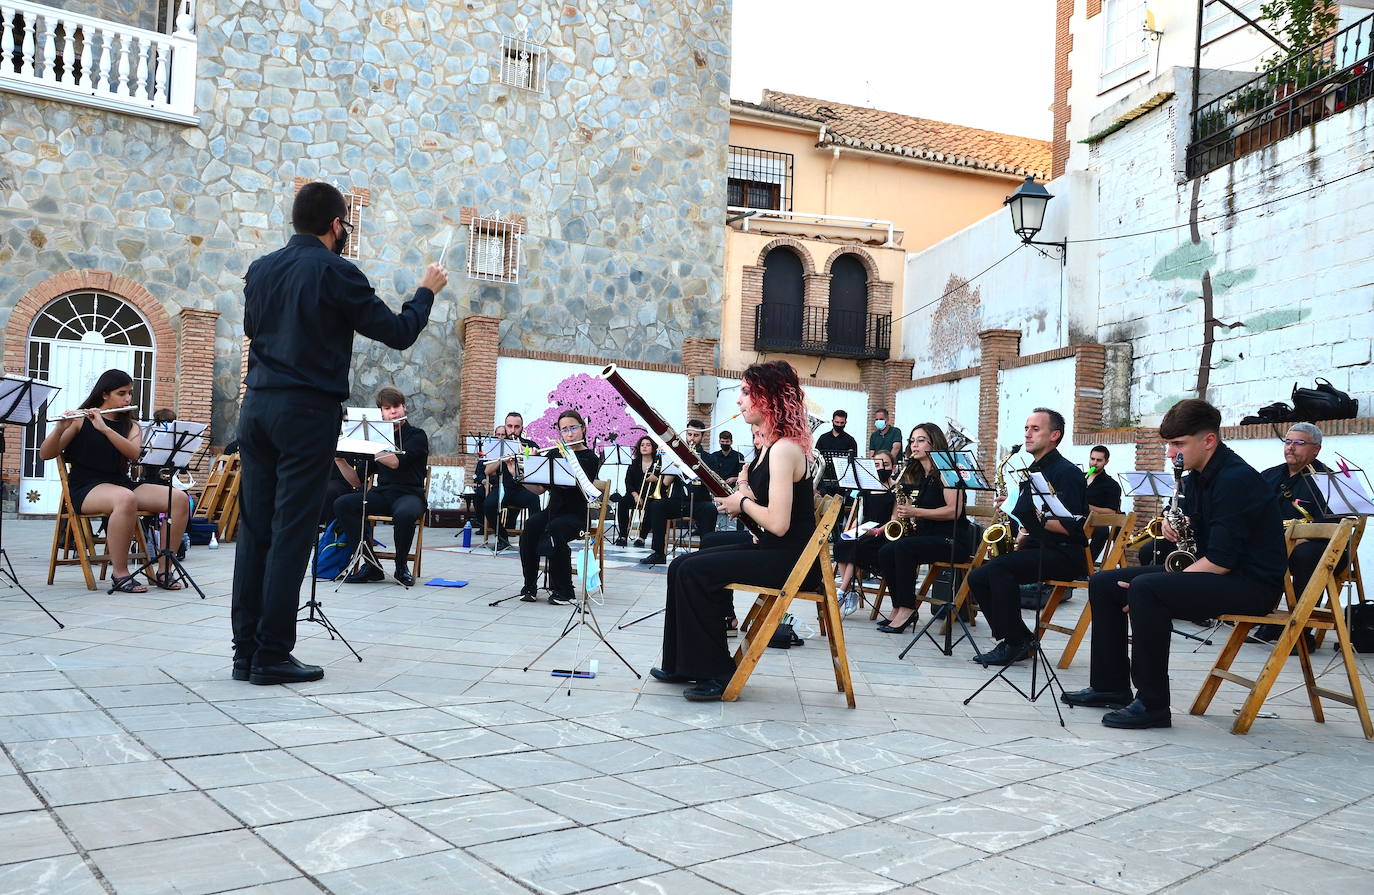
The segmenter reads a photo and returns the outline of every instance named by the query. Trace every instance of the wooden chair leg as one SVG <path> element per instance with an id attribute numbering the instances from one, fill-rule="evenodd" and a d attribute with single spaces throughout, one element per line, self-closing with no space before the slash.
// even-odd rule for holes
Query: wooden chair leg
<path id="1" fill-rule="evenodd" d="M 1273 684 L 1277 678 L 1302 631 L 1290 619 L 1262 668 L 1239 712 L 1231 730 L 1235 734 L 1244 734 L 1248 732 L 1262 707 Z"/>
<path id="2" fill-rule="evenodd" d="M 722 700 L 730 702 L 736 701 L 753 670 L 757 665 L 768 645 L 768 638 L 763 635 L 767 632 L 774 632 L 792 600 L 775 597 L 769 600 L 766 610 L 759 622 L 751 630 L 754 636 L 750 636 L 737 663 L 736 668 L 722 696 Z"/>
<path id="3" fill-rule="evenodd" d="M 1364 734 L 1367 739 L 1374 739 L 1374 726 L 1364 694 L 1359 671 L 1353 651 L 1350 635 L 1343 612 L 1335 611 L 1333 615 L 1334 632 L 1345 669 L 1351 698 L 1361 723 Z"/>
<path id="4" fill-rule="evenodd" d="M 418 582 L 422 574 L 424 525 L 423 518 L 417 522 L 414 549 L 414 556 L 415 560 L 414 575 Z"/>
<path id="5" fill-rule="evenodd" d="M 824 614 L 829 617 L 831 633 L 828 640 L 838 691 L 845 693 L 848 707 L 853 709 L 856 703 L 850 670 L 848 665 L 840 610 L 837 595 L 834 588 L 833 580 L 828 580 L 825 589 Z"/>
<path id="6" fill-rule="evenodd" d="M 77 518 L 72 530 L 78 560 L 83 572 L 88 590 L 97 590 L 96 580 L 91 567 L 90 558 L 94 550 L 95 542 L 94 534 L 89 525 L 89 521 L 83 518 Z M 102 581 L 104 576 L 104 569 L 102 568 Z M 107 539 L 107 553 L 109 548 Z"/>
<path id="7" fill-rule="evenodd" d="M 1189 711 L 1194 715 L 1204 714 L 1218 690 L 1223 679 L 1217 672 L 1228 671 L 1244 642 L 1251 627 L 1251 623 L 1237 623 L 1230 636 L 1205 680 Z"/>
<path id="8" fill-rule="evenodd" d="M 1091 627 L 1092 609 L 1090 601 L 1085 600 L 1084 606 L 1078 621 L 1062 654 L 1057 667 L 1061 669 L 1069 668 L 1084 638 Z"/>
<path id="9" fill-rule="evenodd" d="M 1057 585 L 1052 588 L 1050 597 L 1040 614 L 1040 621 L 1035 633 L 1035 640 L 1043 640 L 1045 633 L 1052 621 L 1056 611 L 1063 600 L 1067 590 L 1063 585 Z"/>

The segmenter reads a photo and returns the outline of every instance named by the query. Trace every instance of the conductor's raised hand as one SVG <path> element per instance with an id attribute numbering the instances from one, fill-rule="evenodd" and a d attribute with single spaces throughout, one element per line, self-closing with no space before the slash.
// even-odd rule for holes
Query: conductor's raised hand
<path id="1" fill-rule="evenodd" d="M 426 288 L 436 294 L 448 283 L 448 277 L 446 269 L 437 262 L 427 265 L 420 287 Z"/>

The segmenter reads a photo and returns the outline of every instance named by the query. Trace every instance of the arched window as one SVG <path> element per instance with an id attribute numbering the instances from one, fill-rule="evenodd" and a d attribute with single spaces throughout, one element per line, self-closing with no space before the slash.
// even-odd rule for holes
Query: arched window
<path id="1" fill-rule="evenodd" d="M 137 416 L 147 420 L 153 413 L 155 343 L 152 330 L 143 315 L 132 305 L 113 295 L 83 290 L 58 297 L 43 308 L 31 321 L 27 347 L 27 375 L 48 381 L 62 389 L 44 417 L 82 403 L 100 373 L 112 368 L 124 369 L 134 380 L 134 402 L 138 407 Z M 38 458 L 38 448 L 47 432 L 47 424 L 42 418 L 26 429 L 22 475 L 27 478 L 44 478 L 46 464 Z"/>
<path id="2" fill-rule="evenodd" d="M 868 298 L 868 276 L 866 267 L 855 255 L 847 253 L 835 258 L 831 266 L 827 320 L 827 344 L 831 351 L 842 352 L 865 348 Z"/>
<path id="3" fill-rule="evenodd" d="M 777 349 L 800 348 L 802 339 L 804 280 L 804 268 L 801 260 L 792 249 L 780 246 L 769 251 L 763 260 L 764 271 L 762 303 L 759 307 L 756 331 L 757 346 Z"/>

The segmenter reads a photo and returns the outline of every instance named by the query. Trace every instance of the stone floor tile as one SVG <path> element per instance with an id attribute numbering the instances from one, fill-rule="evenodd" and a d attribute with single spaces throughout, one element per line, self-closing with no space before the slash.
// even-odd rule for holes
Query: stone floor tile
<path id="1" fill-rule="evenodd" d="M 280 721 L 302 720 L 310 718 L 331 717 L 337 713 L 313 700 L 293 695 L 274 698 L 233 699 L 214 702 L 215 707 L 240 723 L 249 724 Z M 254 688 L 258 690 L 267 688 Z"/>
<path id="2" fill-rule="evenodd" d="M 74 686 L 70 679 L 60 672 L 50 669 L 25 672 L 0 673 L 0 693 L 70 689 Z"/>
<path id="3" fill-rule="evenodd" d="M 107 767 L 73 768 L 32 773 L 29 777 L 52 806 L 107 801 L 188 790 L 193 788 L 191 784 L 164 762 L 151 761 L 121 765 L 114 771 Z"/>
<path id="4" fill-rule="evenodd" d="M 789 841 L 864 823 L 867 818 L 842 808 L 788 791 L 776 791 L 707 804 L 702 808 L 707 812 L 766 834 L 781 841 Z"/>
<path id="5" fill-rule="evenodd" d="M 71 854 L 63 856 L 24 861 L 0 865 L 0 895 L 105 895 L 106 891 L 79 855 Z M 5 837 L 0 832 L 0 842 Z"/>
<path id="6" fill-rule="evenodd" d="M 198 703 L 119 707 L 109 709 L 109 714 L 128 730 L 136 732 L 194 727 L 218 726 L 233 723 L 232 719 L 210 703 Z"/>
<path id="7" fill-rule="evenodd" d="M 462 720 L 438 708 L 423 707 L 419 708 L 380 711 L 350 714 L 351 719 L 358 723 L 386 735 L 396 735 L 460 729 L 474 726 L 469 722 Z"/>
<path id="8" fill-rule="evenodd" d="M 349 715 L 385 711 L 423 708 L 422 704 L 406 697 L 386 691 L 325 694 L 312 697 L 313 700 L 339 714 Z"/>
<path id="9" fill-rule="evenodd" d="M 259 751 L 273 748 L 273 744 L 239 723 L 219 726 L 178 729 L 145 731 L 140 734 L 142 741 L 160 757 L 165 759 L 194 757 L 238 752 Z"/>
<path id="10" fill-rule="evenodd" d="M 1227 835 L 1176 820 L 1162 821 L 1160 813 L 1131 811 L 1113 816 L 1103 821 L 1079 828 L 1076 832 L 1110 843 L 1128 842 L 1136 849 L 1146 854 L 1199 867 L 1212 867 L 1254 847 L 1261 839 Z"/>
<path id="11" fill-rule="evenodd" d="M 202 701 L 199 696 L 179 683 L 168 682 L 162 683 L 137 684 L 114 686 L 92 686 L 87 688 L 86 692 L 93 701 L 106 708 L 197 703 Z"/>
<path id="12" fill-rule="evenodd" d="M 1067 876 L 1013 861 L 1005 857 L 995 856 L 986 860 L 969 863 L 958 868 L 920 882 L 920 888 L 939 895 L 974 895 L 980 893 L 1003 895 L 1008 892 L 1049 892 L 1075 894 L 1100 893 L 1103 889 Z"/>
<path id="13" fill-rule="evenodd" d="M 167 794 L 59 807 L 56 812 L 62 821 L 85 849 L 92 850 L 235 829 L 243 826 L 200 792 L 179 792 Z"/>
<path id="14" fill-rule="evenodd" d="M 449 850 L 322 874 L 318 879 L 333 895 L 373 895 L 382 891 L 390 895 L 432 895 L 436 893 L 454 891 L 457 885 L 465 892 L 487 895 L 527 895 L 529 890 L 506 878 L 479 861 L 457 850 Z"/>
<path id="15" fill-rule="evenodd" d="M 210 791 L 208 795 L 248 826 L 254 827 L 305 819 L 370 810 L 379 807 L 377 802 L 344 783 L 326 776 L 315 776 L 306 778 L 219 788 Z"/>
<path id="16" fill-rule="evenodd" d="M 596 825 L 598 831 L 675 866 L 683 867 L 779 844 L 779 839 L 709 813 L 699 808 L 684 808 L 677 810 Z"/>
<path id="17" fill-rule="evenodd" d="M 1033 783 L 1013 785 L 969 796 L 965 801 L 1049 823 L 1058 828 L 1071 828 L 1099 820 L 1121 811 L 1117 807 L 1060 792 Z"/>
<path id="18" fill-rule="evenodd" d="M 583 779 L 526 787 L 516 790 L 516 794 L 584 825 L 594 824 L 680 808 L 680 804 L 666 797 L 648 791 L 615 777 L 595 777 Z"/>
<path id="19" fill-rule="evenodd" d="M 386 806 L 437 800 L 496 791 L 495 786 L 445 762 L 431 761 L 390 767 L 372 768 L 340 773 L 338 779 Z"/>
<path id="20" fill-rule="evenodd" d="M 81 767 L 89 767 L 147 761 L 156 757 L 129 734 L 118 733 L 106 735 L 42 741 L 30 741 L 10 744 L 9 748 L 20 768 L 28 772 Z"/>
<path id="21" fill-rule="evenodd" d="M 451 843 L 462 847 L 520 837 L 573 826 L 573 821 L 508 792 L 494 792 L 399 806 L 395 810 Z"/>
<path id="22" fill-rule="evenodd" d="M 17 774 L 0 776 L 0 815 L 42 809 L 43 805 L 30 788 L 27 782 Z"/>
<path id="23" fill-rule="evenodd" d="M 940 797 L 898 784 L 862 775 L 850 775 L 806 785 L 791 787 L 790 792 L 853 811 L 868 818 L 882 818 L 916 810 L 944 800 Z"/>
<path id="24" fill-rule="evenodd" d="M 1262 881 L 1265 886 L 1296 895 L 1312 892 L 1314 884 L 1331 891 L 1367 892 L 1374 888 L 1374 870 L 1367 863 L 1362 866 L 1353 866 L 1270 844 L 1266 844 L 1236 858 L 1220 868 L 1224 872 Z"/>
<path id="25" fill-rule="evenodd" d="M 258 834 L 307 873 L 315 875 L 448 849 L 448 844 L 417 825 L 390 810 L 374 810 L 278 824 L 257 829 Z"/>
<path id="26" fill-rule="evenodd" d="M 900 882 L 910 884 L 987 857 L 983 851 L 886 822 L 878 821 L 799 841 L 796 845 L 846 862 Z"/>
<path id="27" fill-rule="evenodd" d="M 914 759 L 910 756 L 899 752 L 859 742 L 837 740 L 796 747 L 790 750 L 794 754 L 854 773 L 866 773 L 914 763 Z"/>
<path id="28" fill-rule="evenodd" d="M 635 740 L 624 740 L 578 746 L 565 747 L 554 750 L 553 754 L 572 760 L 605 774 L 621 774 L 685 764 L 686 760 L 678 755 L 647 746 Z"/>
<path id="29" fill-rule="evenodd" d="M 667 873 L 635 879 L 588 891 L 584 895 L 731 895 L 732 890 L 727 890 L 686 870 L 675 870 Z"/>
<path id="30" fill-rule="evenodd" d="M 473 727 L 464 729 L 439 731 L 396 736 L 397 740 L 436 758 L 447 760 L 469 759 L 481 756 L 508 753 L 527 749 L 527 745 L 502 735 L 491 732 L 480 727 Z"/>
<path id="31" fill-rule="evenodd" d="M 371 738 L 377 736 L 376 732 L 347 718 L 338 716 L 325 716 L 284 721 L 264 722 L 251 725 L 252 730 L 275 744 L 284 748 Z"/>
<path id="32" fill-rule="evenodd" d="M 548 895 L 562 895 L 654 874 L 672 869 L 664 863 L 625 846 L 609 837 L 590 829 L 574 829 L 537 834 L 524 839 L 473 846 L 471 852 L 516 880 Z"/>
<path id="33" fill-rule="evenodd" d="M 75 689 L 44 689 L 30 692 L 0 692 L 0 716 L 33 715 L 89 711 L 98 708 L 85 694 Z"/>
<path id="34" fill-rule="evenodd" d="M 31 811 L 0 816 L 0 861 L 11 863 L 74 853 L 76 849 L 58 825 L 46 811 Z"/>
<path id="35" fill-rule="evenodd" d="M 1130 843 L 1106 843 L 1080 833 L 1071 831 L 1035 842 L 1004 853 L 1007 858 L 1075 879 L 1103 890 L 1138 895 L 1155 892 L 1186 879 L 1198 871 L 1194 866 L 1142 851 Z"/>
<path id="36" fill-rule="evenodd" d="M 890 818 L 891 822 L 915 829 L 989 852 L 1001 852 L 1047 836 L 1059 829 L 1053 823 L 1025 817 L 962 800 L 942 803 Z"/>
<path id="37" fill-rule="evenodd" d="M 594 715 L 579 719 L 579 723 L 627 739 L 683 730 L 694 729 L 689 725 L 661 716 L 630 711 L 604 715 Z"/>
<path id="38" fill-rule="evenodd" d="M 1137 808 L 1173 796 L 1173 791 L 1128 779 L 1099 773 L 1093 767 L 1088 766 L 1036 779 L 1035 786 L 1049 791 L 1127 809 Z"/>
<path id="39" fill-rule="evenodd" d="M 686 805 L 695 805 L 725 799 L 732 799 L 767 791 L 774 788 L 766 784 L 736 776 L 716 769 L 698 765 L 679 766 L 627 773 L 616 775 L 622 779 L 653 792 L 666 796 Z"/>
<path id="40" fill-rule="evenodd" d="M 82 711 L 65 713 L 0 717 L 0 741 L 9 745 L 33 741 L 50 741 L 71 738 L 118 735 L 125 732 L 103 711 Z"/>
<path id="41" fill-rule="evenodd" d="M 240 753 L 185 759 L 175 759 L 168 762 L 176 771 L 202 789 L 299 778 L 318 775 L 318 771 L 289 753 L 281 751 Z"/>
<path id="42" fill-rule="evenodd" d="M 203 895 L 224 890 L 226 880 L 232 885 L 254 885 L 297 877 L 300 873 L 248 830 L 237 830 L 220 833 L 119 847 L 93 852 L 89 856 L 119 895 L 162 895 L 173 888 L 180 895 Z"/>
<path id="43" fill-rule="evenodd" d="M 646 746 L 676 754 L 691 762 L 704 762 L 767 751 L 767 747 L 761 744 L 713 730 L 689 730 L 640 738 L 636 740 Z"/>
<path id="44" fill-rule="evenodd" d="M 373 738 L 297 747 L 289 750 L 295 756 L 327 773 L 336 774 L 363 769 L 376 765 L 389 766 L 428 761 L 430 757 L 418 750 L 389 738 Z"/>
<path id="45" fill-rule="evenodd" d="M 230 890 L 220 895 L 319 895 L 320 890 L 317 885 L 304 877 L 295 878 L 237 889 Z"/>
<path id="46" fill-rule="evenodd" d="M 828 856 L 808 851 L 795 845 L 781 845 L 714 861 L 694 867 L 692 871 L 725 886 L 733 886 L 743 879 L 750 880 L 750 895 L 810 895 L 814 893 L 832 893 L 848 895 L 864 895 L 891 891 L 900 885 L 893 880 Z"/>
<path id="47" fill-rule="evenodd" d="M 847 776 L 847 772 L 795 754 L 789 751 L 769 751 L 708 762 L 705 767 L 719 770 L 777 788 L 791 788 Z"/>
<path id="48" fill-rule="evenodd" d="M 556 716 L 532 707 L 508 700 L 498 700 L 489 702 L 442 706 L 450 713 L 474 724 L 490 727 L 540 721 L 556 720 Z"/>
<path id="49" fill-rule="evenodd" d="M 497 786 L 508 789 L 574 780 L 597 776 L 596 772 L 578 763 L 546 751 L 527 751 L 469 759 L 461 763 L 464 770 Z"/>
<path id="50" fill-rule="evenodd" d="M 540 749 L 546 749 L 612 742 L 619 740 L 617 736 L 573 721 L 558 719 L 559 720 L 526 723 L 493 727 L 493 731 Z"/>

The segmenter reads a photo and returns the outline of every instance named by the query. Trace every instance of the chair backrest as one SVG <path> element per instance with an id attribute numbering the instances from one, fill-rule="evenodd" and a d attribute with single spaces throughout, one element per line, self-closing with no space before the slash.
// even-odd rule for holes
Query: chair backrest
<path id="1" fill-rule="evenodd" d="M 822 549 L 829 547 L 829 538 L 843 504 L 843 498 L 837 494 L 820 498 L 816 503 L 817 521 L 815 529 L 782 588 L 783 595 L 795 595 L 801 588 L 803 583 L 820 556 Z"/>
<path id="2" fill-rule="evenodd" d="M 1302 594 L 1294 594 L 1291 573 L 1286 571 L 1284 579 L 1284 596 L 1288 605 L 1294 612 L 1307 611 L 1316 606 L 1324 591 L 1330 593 L 1333 608 L 1338 606 L 1339 591 L 1334 570 L 1346 548 L 1352 541 L 1357 521 L 1354 517 L 1347 517 L 1336 523 L 1314 523 L 1292 522 L 1285 526 L 1286 550 L 1289 556 L 1300 540 L 1329 540 Z"/>
<path id="3" fill-rule="evenodd" d="M 1135 513 L 1095 511 L 1090 513 L 1084 524 L 1084 532 L 1089 544 L 1086 549 L 1088 574 L 1117 568 L 1124 562 L 1125 543 L 1129 538 L 1134 527 Z M 1100 564 L 1092 554 L 1090 545 L 1095 531 L 1099 527 L 1107 527 L 1113 531 L 1112 537 L 1104 547 Z"/>

